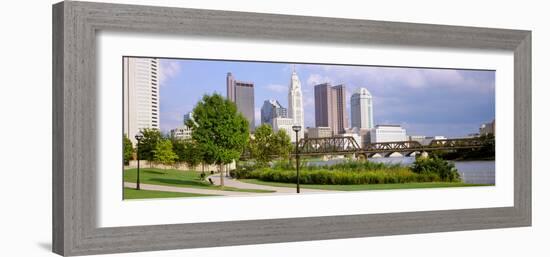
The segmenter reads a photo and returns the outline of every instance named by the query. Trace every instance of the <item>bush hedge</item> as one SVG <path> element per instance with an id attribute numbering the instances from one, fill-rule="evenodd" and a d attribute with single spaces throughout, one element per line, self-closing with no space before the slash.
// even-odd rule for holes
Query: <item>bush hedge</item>
<path id="1" fill-rule="evenodd" d="M 300 172 L 300 183 L 305 184 L 340 185 L 369 184 L 383 184 L 402 183 L 425 182 L 458 181 L 452 172 L 446 172 L 447 166 L 442 166 L 438 160 L 436 163 L 428 162 L 418 162 L 417 167 L 419 172 L 415 172 L 410 168 L 397 164 L 390 164 L 376 163 L 365 161 L 355 161 L 353 162 L 346 162 L 329 166 L 314 166 L 312 165 L 303 167 Z M 252 166 L 242 166 L 232 172 L 232 176 L 238 179 L 258 179 L 264 181 L 290 183 L 296 182 L 296 174 L 295 167 L 287 162 L 280 162 L 275 164 L 270 168 L 260 168 Z"/>
<path id="2" fill-rule="evenodd" d="M 434 157 L 432 158 L 417 158 L 411 167 L 411 171 L 417 174 L 423 174 L 436 173 L 442 181 L 449 182 L 461 182 L 460 176 L 454 164 L 454 163 L 446 161 L 438 157 Z"/>

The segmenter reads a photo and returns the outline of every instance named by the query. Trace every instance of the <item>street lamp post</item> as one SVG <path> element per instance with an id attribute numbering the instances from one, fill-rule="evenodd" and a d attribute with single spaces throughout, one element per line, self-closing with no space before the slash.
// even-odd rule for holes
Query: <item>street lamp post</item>
<path id="1" fill-rule="evenodd" d="M 136 150 L 137 162 L 137 177 L 136 186 L 136 190 L 140 190 L 140 161 L 139 148 L 140 142 L 143 138 L 143 135 L 140 133 L 135 135 L 135 139 L 137 140 Z"/>
<path id="2" fill-rule="evenodd" d="M 298 149 L 299 139 L 298 134 L 301 129 L 301 126 L 295 125 L 296 126 L 292 126 L 292 128 L 295 132 L 296 133 L 295 144 L 296 165 L 296 170 L 297 174 L 296 179 L 296 186 L 297 193 L 300 193 L 300 181 L 299 176 L 300 178 L 299 167 L 300 166 L 299 159 L 299 154 Z"/>

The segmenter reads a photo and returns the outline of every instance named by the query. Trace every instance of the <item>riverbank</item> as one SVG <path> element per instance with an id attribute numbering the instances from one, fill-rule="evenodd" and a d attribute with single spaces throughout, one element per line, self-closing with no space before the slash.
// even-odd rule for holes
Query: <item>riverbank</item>
<path id="1" fill-rule="evenodd" d="M 301 188 L 310 189 L 329 190 L 338 191 L 358 191 L 381 190 L 410 189 L 418 189 L 441 188 L 470 187 L 493 186 L 489 184 L 473 184 L 450 182 L 427 182 L 425 183 L 410 183 L 388 184 L 370 184 L 348 185 L 327 185 L 305 184 L 300 185 Z M 263 181 L 256 179 L 241 179 L 240 182 L 262 185 L 277 187 L 281 187 L 296 188 L 296 184 L 290 183 L 273 182 Z"/>
<path id="2" fill-rule="evenodd" d="M 472 184 L 490 184 L 494 185 L 496 180 L 495 171 L 496 169 L 494 160 L 462 160 L 458 161 L 451 161 L 456 167 L 458 172 L 465 183 Z M 405 166 L 411 166 L 416 157 L 388 157 L 386 158 L 371 158 L 367 160 L 375 163 L 398 164 Z M 313 162 L 308 163 L 308 165 L 332 165 L 337 163 L 347 161 L 344 159 L 333 159 L 333 160 Z"/>

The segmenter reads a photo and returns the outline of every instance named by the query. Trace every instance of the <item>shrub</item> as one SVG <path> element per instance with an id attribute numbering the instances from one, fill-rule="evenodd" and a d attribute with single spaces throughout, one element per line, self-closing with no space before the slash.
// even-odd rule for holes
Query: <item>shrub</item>
<path id="1" fill-rule="evenodd" d="M 438 157 L 431 158 L 417 158 L 411 167 L 411 171 L 417 174 L 430 174 L 434 173 L 438 175 L 441 181 L 452 182 L 457 182 L 461 181 L 459 173 L 455 167 L 454 163 L 449 162 L 442 159 Z"/>
<path id="2" fill-rule="evenodd" d="M 419 182 L 460 182 L 460 177 L 453 164 L 438 158 L 430 159 L 417 159 L 411 168 L 396 164 L 375 163 L 366 161 L 353 161 L 340 163 L 332 165 L 314 166 L 316 165 L 302 166 L 300 173 L 300 183 L 305 184 L 338 185 L 371 184 L 408 183 Z M 234 171 L 232 171 L 231 176 L 239 179 L 258 179 L 263 181 L 289 183 L 296 183 L 296 176 L 295 163 L 290 163 L 286 160 L 275 162 L 271 168 L 265 167 L 258 167 L 253 164 L 241 165 Z"/>
<path id="3" fill-rule="evenodd" d="M 418 174 L 412 172 L 407 168 L 401 167 L 397 169 L 385 170 L 384 169 L 364 171 L 336 170 L 330 170 L 322 168 L 314 169 L 307 169 L 300 172 L 300 183 L 305 184 L 338 185 L 369 184 L 407 183 L 416 182 L 433 182 L 440 181 L 439 177 L 436 173 Z M 251 171 L 246 169 L 241 169 L 236 171 L 236 177 L 242 179 L 258 179 L 264 181 L 290 183 L 296 182 L 296 170 L 285 170 L 264 168 Z"/>

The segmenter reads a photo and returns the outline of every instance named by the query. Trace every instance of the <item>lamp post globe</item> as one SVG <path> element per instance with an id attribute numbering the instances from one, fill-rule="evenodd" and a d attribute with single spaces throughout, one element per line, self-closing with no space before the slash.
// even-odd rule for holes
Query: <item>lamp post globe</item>
<path id="1" fill-rule="evenodd" d="M 298 150 L 299 138 L 298 134 L 301 129 L 301 126 L 297 125 L 292 126 L 292 128 L 296 134 L 295 141 L 295 149 L 296 167 L 296 173 L 297 171 L 296 180 L 296 187 L 297 193 L 300 193 L 300 180 L 299 165 L 300 167 L 299 158 L 299 154 Z"/>
<path id="2" fill-rule="evenodd" d="M 140 161 L 139 148 L 140 142 L 143 138 L 143 134 L 141 133 L 139 133 L 135 135 L 135 139 L 137 140 L 136 148 L 137 166 L 137 175 L 136 186 L 136 190 L 140 190 Z"/>

